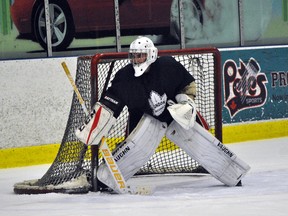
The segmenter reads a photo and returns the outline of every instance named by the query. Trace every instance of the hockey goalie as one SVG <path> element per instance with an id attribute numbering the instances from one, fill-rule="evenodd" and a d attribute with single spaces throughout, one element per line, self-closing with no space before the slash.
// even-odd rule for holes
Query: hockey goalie
<path id="1" fill-rule="evenodd" d="M 146 37 L 139 37 L 130 44 L 129 57 L 131 63 L 119 70 L 116 74 L 111 85 L 96 104 L 92 112 L 85 122 L 80 128 L 76 130 L 76 136 L 84 143 L 88 145 L 95 145 L 99 144 L 113 126 L 124 106 L 128 106 L 129 116 L 129 125 L 130 133 L 126 140 L 119 145 L 113 153 L 113 157 L 123 177 L 126 181 L 130 178 L 148 161 L 155 151 L 164 135 L 181 148 L 190 156 L 203 166 L 211 175 L 226 185 L 231 186 L 239 185 L 242 179 L 250 168 L 245 162 L 240 159 L 217 139 L 204 128 L 202 123 L 199 119 L 196 106 L 194 102 L 197 93 L 195 81 L 194 77 L 178 62 L 173 57 L 167 56 L 158 57 L 158 51 L 151 40 Z M 97 177 L 102 183 L 106 185 L 117 193 L 120 193 L 119 188 L 107 164 L 102 162 L 97 171 Z"/>

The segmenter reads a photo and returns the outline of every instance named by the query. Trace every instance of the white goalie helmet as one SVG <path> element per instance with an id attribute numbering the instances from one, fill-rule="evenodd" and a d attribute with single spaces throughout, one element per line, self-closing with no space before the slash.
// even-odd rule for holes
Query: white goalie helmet
<path id="1" fill-rule="evenodd" d="M 151 39 L 150 39 L 146 37 L 138 37 L 137 39 L 133 41 L 130 45 L 129 54 L 129 58 L 132 64 L 135 71 L 135 76 L 138 77 L 142 75 L 152 63 L 156 61 L 158 54 L 158 50 L 154 45 Z M 138 59 L 142 59 L 141 61 Z"/>

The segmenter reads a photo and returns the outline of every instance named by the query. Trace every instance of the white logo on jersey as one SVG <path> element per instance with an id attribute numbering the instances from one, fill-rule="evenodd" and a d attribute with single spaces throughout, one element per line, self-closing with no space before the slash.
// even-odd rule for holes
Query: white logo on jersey
<path id="1" fill-rule="evenodd" d="M 152 90 L 150 94 L 149 104 L 153 112 L 154 117 L 155 116 L 158 116 L 163 113 L 164 110 L 166 105 L 167 97 L 165 93 L 162 96 L 160 95 L 156 92 Z"/>

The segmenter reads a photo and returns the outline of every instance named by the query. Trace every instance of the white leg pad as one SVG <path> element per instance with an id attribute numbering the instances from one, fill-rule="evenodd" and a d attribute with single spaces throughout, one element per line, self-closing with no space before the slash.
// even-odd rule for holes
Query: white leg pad
<path id="1" fill-rule="evenodd" d="M 173 121 L 169 126 L 166 134 L 167 138 L 176 144 L 186 152 L 190 156 L 203 166 L 210 174 L 223 183 L 229 186 L 235 186 L 245 175 L 250 169 L 250 166 L 240 159 L 230 150 L 225 146 L 216 138 L 210 133 L 196 122 L 193 128 L 186 130 L 181 127 L 177 122 Z"/>
<path id="2" fill-rule="evenodd" d="M 167 124 L 160 121 L 152 117 L 144 114 L 137 126 L 127 138 L 123 143 L 121 143 L 113 153 L 113 156 L 117 164 L 118 168 L 126 181 L 136 173 L 150 158 L 154 153 L 165 133 L 167 129 Z M 107 163 L 102 163 L 99 167 L 97 171 L 97 178 L 102 182 L 117 192 L 117 186 L 106 164 Z"/>

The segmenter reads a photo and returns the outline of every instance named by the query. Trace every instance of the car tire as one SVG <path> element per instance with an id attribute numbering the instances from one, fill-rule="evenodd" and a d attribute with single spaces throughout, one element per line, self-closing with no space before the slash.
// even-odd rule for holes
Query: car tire
<path id="1" fill-rule="evenodd" d="M 65 1 L 49 0 L 49 6 L 50 14 L 54 14 L 54 16 L 50 18 L 51 26 L 51 43 L 53 51 L 61 51 L 66 49 L 70 45 L 73 40 L 75 32 L 75 29 L 73 20 L 70 9 Z M 44 4 L 41 2 L 36 8 L 33 18 L 33 29 L 36 39 L 43 48 L 47 51 L 46 33 L 45 10 Z M 61 22 L 58 18 L 62 15 Z"/>
<path id="2" fill-rule="evenodd" d="M 183 7 L 184 19 L 185 21 L 185 17 L 189 22 L 187 26 L 185 22 L 184 24 L 185 32 L 185 38 L 188 39 L 192 39 L 192 41 L 195 37 L 194 33 L 200 29 L 198 28 L 202 28 L 204 22 L 203 15 L 203 6 L 199 0 L 184 0 L 183 3 Z M 173 38 L 178 42 L 180 42 L 181 35 L 181 31 L 179 21 L 179 19 L 178 0 L 173 0 L 171 8 L 170 27 L 170 33 Z"/>

